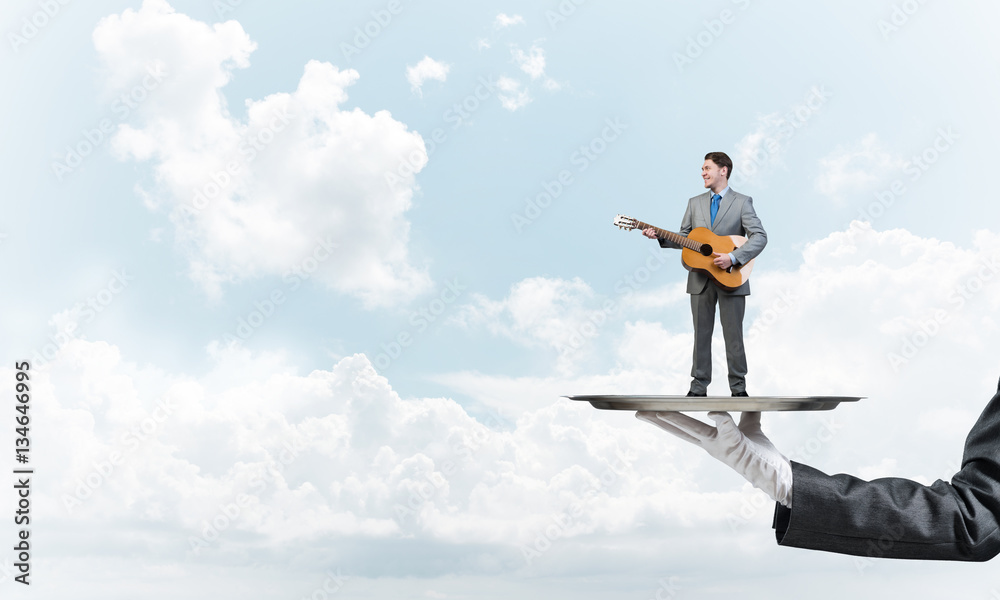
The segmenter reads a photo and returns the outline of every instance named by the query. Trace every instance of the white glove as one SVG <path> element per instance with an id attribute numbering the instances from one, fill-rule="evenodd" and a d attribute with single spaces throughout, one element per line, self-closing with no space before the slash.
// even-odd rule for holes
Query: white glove
<path id="1" fill-rule="evenodd" d="M 774 500 L 789 508 L 792 506 L 792 469 L 790 461 L 777 450 L 761 430 L 759 412 L 743 412 L 738 427 L 728 412 L 709 412 L 708 416 L 716 423 L 716 428 L 679 412 L 655 412 L 641 411 L 636 413 L 636 417 L 652 424 L 686 441 L 702 447 L 712 456 L 729 466 L 757 488 L 762 490 Z"/>

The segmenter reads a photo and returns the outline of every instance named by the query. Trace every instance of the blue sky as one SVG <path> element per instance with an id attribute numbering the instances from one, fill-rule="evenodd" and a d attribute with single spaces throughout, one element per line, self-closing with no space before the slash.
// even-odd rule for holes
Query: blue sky
<path id="1" fill-rule="evenodd" d="M 752 196 L 770 241 L 756 264 L 747 318 L 750 392 L 760 394 L 849 394 L 870 399 L 830 414 L 771 415 L 764 427 L 785 454 L 827 471 L 934 479 L 953 473 L 965 434 L 996 385 L 997 208 L 990 200 L 999 48 L 989 29 L 999 10 L 990 3 L 848 2 L 803 5 L 740 0 L 709 3 L 486 2 L 106 2 L 99 5 L 52 0 L 11 2 L 1 16 L 4 129 L 0 269 L 9 286 L 0 316 L 5 364 L 34 358 L 39 515 L 36 592 L 56 598 L 71 584 L 85 597 L 220 595 L 305 598 L 328 582 L 344 597 L 598 597 L 726 597 L 736 588 L 755 599 L 802 579 L 831 597 L 878 589 L 931 590 L 959 574 L 953 565 L 857 561 L 775 547 L 762 496 L 706 457 L 623 414 L 596 411 L 559 398 L 574 393 L 682 393 L 687 389 L 692 331 L 679 257 L 610 224 L 619 212 L 674 230 L 690 197 L 701 192 L 700 165 L 706 151 L 725 150 L 735 159 L 734 189 Z M 963 574 L 961 593 L 990 597 L 989 577 Z M 124 458 L 109 476 L 99 470 L 116 451 Z M 210 541 L 213 518 L 226 525 Z"/>

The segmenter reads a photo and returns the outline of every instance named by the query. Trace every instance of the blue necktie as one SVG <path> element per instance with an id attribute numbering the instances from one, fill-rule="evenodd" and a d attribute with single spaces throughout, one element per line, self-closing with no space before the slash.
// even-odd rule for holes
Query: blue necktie
<path id="1" fill-rule="evenodd" d="M 717 215 L 721 199 L 721 196 L 717 194 L 713 194 L 712 198 L 711 209 L 711 222 L 713 226 Z"/>

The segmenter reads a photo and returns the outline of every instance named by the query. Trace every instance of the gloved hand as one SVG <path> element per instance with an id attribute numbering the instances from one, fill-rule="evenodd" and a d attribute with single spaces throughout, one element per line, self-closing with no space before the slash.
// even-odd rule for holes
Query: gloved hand
<path id="1" fill-rule="evenodd" d="M 792 468 L 789 460 L 779 452 L 762 432 L 759 412 L 742 412 L 739 427 L 727 412 L 709 412 L 708 416 L 716 423 L 716 428 L 679 412 L 661 412 L 639 411 L 636 416 L 684 440 L 704 448 L 710 455 L 731 467 L 753 485 L 766 493 L 774 500 L 789 508 L 792 506 Z"/>

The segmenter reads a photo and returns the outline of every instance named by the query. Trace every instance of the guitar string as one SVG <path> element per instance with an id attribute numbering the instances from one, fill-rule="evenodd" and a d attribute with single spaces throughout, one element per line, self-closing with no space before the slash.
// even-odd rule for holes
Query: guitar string
<path id="1" fill-rule="evenodd" d="M 701 252 L 700 251 L 702 244 L 696 242 L 680 235 L 637 220 L 637 228 L 643 230 L 649 228 L 654 229 L 658 235 L 692 250 Z"/>
<path id="2" fill-rule="evenodd" d="M 630 219 L 636 223 L 631 229 L 637 229 L 644 230 L 651 227 L 658 235 L 691 250 L 701 253 L 702 244 L 683 236 L 634 219 Z M 738 267 L 731 267 L 724 272 L 731 273 L 734 269 L 742 271 L 743 264 Z"/>

